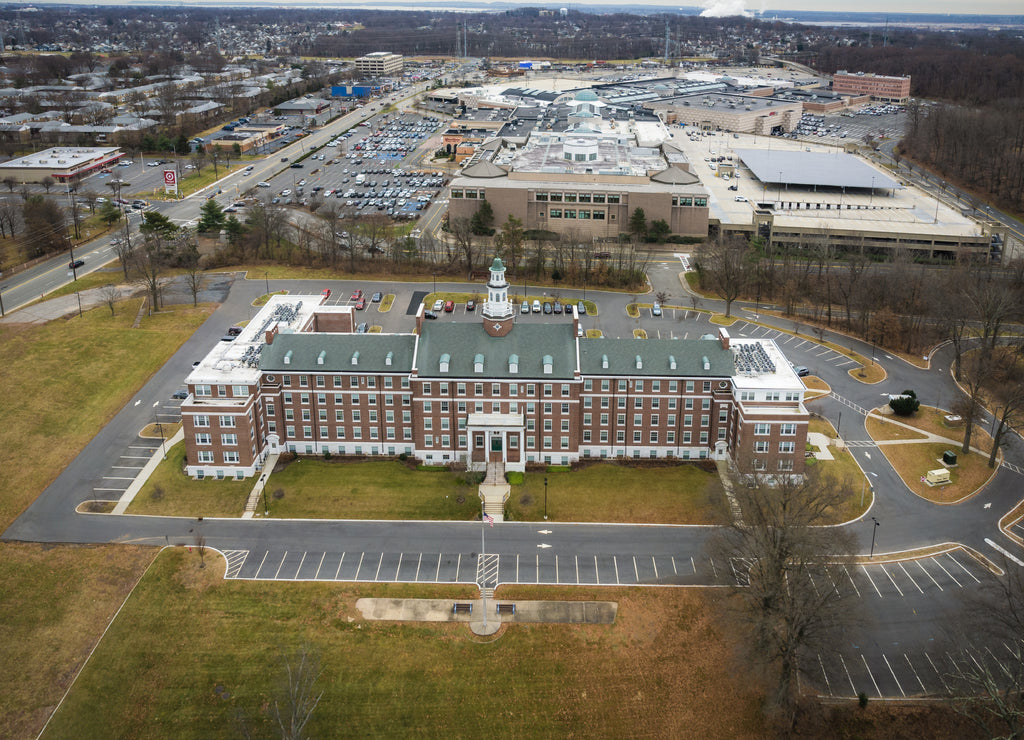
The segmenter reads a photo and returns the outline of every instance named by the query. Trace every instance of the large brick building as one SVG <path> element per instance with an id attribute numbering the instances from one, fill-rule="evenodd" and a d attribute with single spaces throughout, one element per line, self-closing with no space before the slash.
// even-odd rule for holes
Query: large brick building
<path id="1" fill-rule="evenodd" d="M 521 322 L 510 301 L 502 263 L 494 260 L 480 323 L 423 321 L 422 307 L 416 318 L 416 334 L 354 334 L 351 308 L 321 305 L 315 296 L 275 296 L 235 341 L 220 343 L 187 378 L 190 395 L 182 407 L 189 475 L 244 478 L 259 473 L 268 453 L 412 456 L 432 464 L 456 463 L 483 470 L 487 462 L 500 462 L 509 470 L 523 470 L 528 463 L 568 464 L 581 458 L 638 458 L 731 459 L 741 466 L 773 473 L 803 473 L 808 414 L 803 405 L 804 386 L 773 341 L 731 338 L 724 329 L 715 337 L 698 340 L 578 339 L 578 315 L 550 323 Z"/>
<path id="2" fill-rule="evenodd" d="M 834 92 L 843 95 L 868 95 L 873 100 L 891 103 L 905 104 L 910 97 L 911 81 L 910 76 L 902 77 L 877 75 L 869 73 L 850 73 L 841 69 L 834 74 L 832 87 Z"/>

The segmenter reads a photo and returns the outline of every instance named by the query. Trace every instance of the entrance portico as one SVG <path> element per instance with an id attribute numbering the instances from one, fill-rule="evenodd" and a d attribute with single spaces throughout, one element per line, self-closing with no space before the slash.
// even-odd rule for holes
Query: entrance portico
<path id="1" fill-rule="evenodd" d="M 467 428 L 471 447 L 470 470 L 485 470 L 488 462 L 502 464 L 505 470 L 525 472 L 525 465 L 522 453 L 524 422 L 523 414 L 481 413 L 469 413 L 467 423 Z"/>

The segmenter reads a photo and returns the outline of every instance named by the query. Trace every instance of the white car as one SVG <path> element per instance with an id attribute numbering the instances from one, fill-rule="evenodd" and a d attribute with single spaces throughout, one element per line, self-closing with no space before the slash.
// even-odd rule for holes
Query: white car
<path id="1" fill-rule="evenodd" d="M 535 313 L 540 313 L 542 309 L 540 299 L 534 299 L 532 306 L 532 311 Z"/>
<path id="2" fill-rule="evenodd" d="M 738 195 L 733 199 L 737 202 L 748 202 L 748 200 L 745 196 L 739 195 Z"/>
<path id="3" fill-rule="evenodd" d="M 434 302 L 432 307 L 432 311 L 436 313 L 441 312 L 444 306 L 444 301 L 439 299 Z"/>
<path id="4" fill-rule="evenodd" d="M 266 182 L 258 182 L 257 185 L 258 188 L 269 188 L 271 187 L 270 183 Z"/>

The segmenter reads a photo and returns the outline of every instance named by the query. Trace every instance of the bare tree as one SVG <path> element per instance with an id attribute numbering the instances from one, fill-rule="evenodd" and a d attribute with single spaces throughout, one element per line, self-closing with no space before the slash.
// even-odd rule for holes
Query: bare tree
<path id="1" fill-rule="evenodd" d="M 283 740 L 300 740 L 306 737 L 306 726 L 312 717 L 323 695 L 323 691 L 317 692 L 316 685 L 322 674 L 319 652 L 307 644 L 302 646 L 294 655 L 282 659 L 284 672 L 283 677 L 282 697 L 274 701 L 274 715 L 278 723 Z"/>
<path id="2" fill-rule="evenodd" d="M 731 305 L 742 293 L 751 278 L 749 241 L 742 237 L 727 237 L 721 236 L 713 242 L 708 244 L 702 248 L 699 260 L 695 265 L 699 275 L 726 303 L 725 317 L 731 317 Z"/>
<path id="3" fill-rule="evenodd" d="M 1000 446 L 1004 441 L 1004 436 L 1007 430 L 1018 426 L 1024 419 L 1024 358 L 1021 353 L 1023 349 L 1019 346 L 1015 352 L 1006 352 L 999 355 L 995 364 L 992 381 L 988 390 L 993 414 L 996 420 L 993 436 L 993 443 L 988 462 L 989 468 L 994 468 Z"/>
<path id="4" fill-rule="evenodd" d="M 121 298 L 121 289 L 116 285 L 111 284 L 103 287 L 99 294 L 102 301 L 107 305 L 111 312 L 112 318 L 115 314 L 115 308 L 116 304 Z"/>
<path id="5" fill-rule="evenodd" d="M 1004 564 L 1005 576 L 989 579 L 978 588 L 968 590 L 961 606 L 961 618 L 953 622 L 963 627 L 952 631 L 950 649 L 947 653 L 949 669 L 943 679 L 950 695 L 947 702 L 956 712 L 975 723 L 987 737 L 1018 738 L 1024 735 L 1024 584 L 1023 571 L 1012 565 Z"/>
<path id="6" fill-rule="evenodd" d="M 827 568 L 852 561 L 854 543 L 847 530 L 824 527 L 834 509 L 850 495 L 850 483 L 818 475 L 813 468 L 805 477 L 783 475 L 770 479 L 756 471 L 733 475 L 732 489 L 742 514 L 742 520 L 724 528 L 710 547 L 715 556 L 732 565 L 737 578 L 726 605 L 727 613 L 744 635 L 741 643 L 750 651 L 750 657 L 770 670 L 772 691 L 767 705 L 787 730 L 791 729 L 797 697 L 797 680 L 806 659 L 815 649 L 827 645 L 843 627 L 849 627 L 857 617 L 857 601 L 834 588 L 818 587 Z"/>
<path id="7" fill-rule="evenodd" d="M 983 390 L 990 381 L 993 371 L 993 353 L 986 345 L 964 355 L 961 364 L 960 384 L 965 394 L 953 404 L 953 410 L 963 417 L 965 430 L 961 451 L 964 455 L 969 454 L 974 427 L 982 413 L 982 400 Z"/>
<path id="8" fill-rule="evenodd" d="M 476 236 L 473 231 L 471 220 L 464 217 L 451 219 L 449 227 L 457 248 L 463 260 L 468 277 L 471 273 L 476 257 Z"/>

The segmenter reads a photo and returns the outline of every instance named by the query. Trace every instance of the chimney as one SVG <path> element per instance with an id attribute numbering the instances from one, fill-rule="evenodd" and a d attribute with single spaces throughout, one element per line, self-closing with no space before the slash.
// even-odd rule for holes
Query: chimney
<path id="1" fill-rule="evenodd" d="M 268 345 L 272 345 L 274 337 L 278 334 L 278 327 L 276 323 L 273 328 L 266 330 L 265 335 L 265 343 Z"/>
<path id="2" fill-rule="evenodd" d="M 719 328 L 719 338 L 723 349 L 728 350 L 730 347 L 730 336 L 726 328 Z"/>

